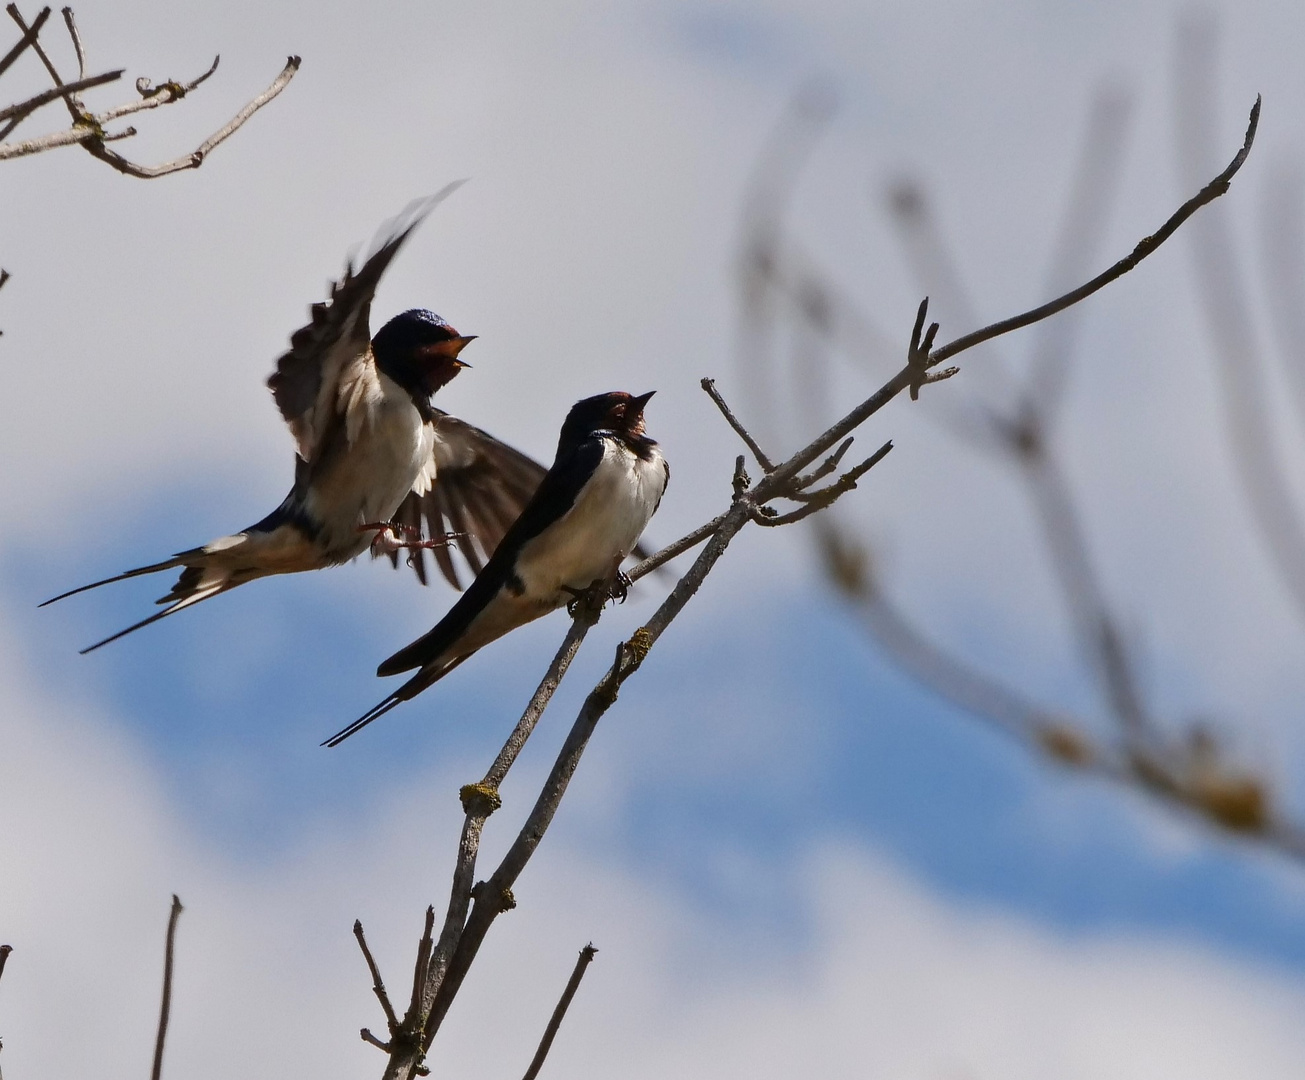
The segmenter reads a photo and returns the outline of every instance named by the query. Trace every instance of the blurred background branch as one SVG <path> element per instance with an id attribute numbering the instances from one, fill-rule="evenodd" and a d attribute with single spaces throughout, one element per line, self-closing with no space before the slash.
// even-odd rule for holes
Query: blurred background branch
<path id="1" fill-rule="evenodd" d="M 1228 216 L 1214 214 L 1195 224 L 1189 243 L 1209 339 L 1221 379 L 1223 408 L 1230 454 L 1240 476 L 1242 492 L 1281 583 L 1305 620 L 1305 520 L 1281 453 L 1265 337 L 1276 345 L 1301 415 L 1305 419 L 1305 230 L 1302 226 L 1302 191 L 1299 173 L 1281 167 L 1271 173 L 1261 212 L 1261 250 L 1262 282 L 1258 290 L 1247 286 Z M 1178 162 L 1184 181 L 1198 174 L 1213 152 L 1216 124 L 1218 27 L 1210 16 L 1191 13 L 1180 22 L 1175 101 Z M 1269 325 L 1267 333 L 1258 326 L 1251 297 L 1256 291 L 1263 294 Z"/>
<path id="2" fill-rule="evenodd" d="M 1093 558 L 1084 511 L 1072 486 L 1056 439 L 1082 310 L 1072 308 L 1035 329 L 1028 361 L 1018 368 L 985 343 L 983 363 L 968 365 L 963 397 L 934 395 L 925 408 L 944 433 L 992 458 L 1028 497 L 1082 667 L 1111 723 L 1104 736 L 1090 719 L 1065 708 L 1038 703 L 1028 692 L 986 673 L 934 640 L 887 590 L 864 529 L 840 511 L 821 516 L 811 532 L 824 578 L 850 604 L 863 628 L 892 663 L 970 716 L 988 722 L 1041 758 L 1145 791 L 1163 804 L 1295 858 L 1305 857 L 1305 831 L 1284 816 L 1269 780 L 1231 759 L 1206 723 L 1182 725 L 1177 734 L 1156 714 L 1139 677 L 1139 644 L 1129 637 Z M 784 215 L 802 163 L 789 160 L 781 171 L 763 154 L 743 222 L 739 285 L 740 337 L 737 355 L 747 384 L 771 399 L 765 415 L 776 416 L 779 402 L 792 401 L 807 424 L 829 416 L 836 357 L 845 355 L 863 370 L 883 372 L 882 332 L 847 298 L 858 291 L 836 280 L 784 229 Z M 1127 95 L 1109 87 L 1092 104 L 1073 182 L 1045 281 L 1052 295 L 1081 279 L 1100 258 L 1099 243 L 1115 201 L 1131 107 Z M 909 268 L 944 318 L 972 326 L 981 322 L 922 181 L 898 180 L 887 188 L 886 206 Z M 1201 214 L 1193 227 L 1216 306 L 1239 331 L 1222 337 L 1235 344 L 1244 338 L 1235 289 L 1217 276 L 1230 273 L 1227 252 L 1209 239 L 1222 237 L 1223 214 Z M 1305 542 L 1296 545 L 1295 522 L 1271 462 L 1268 481 L 1248 482 L 1289 573 L 1298 553 L 1305 586 Z M 1237 375 L 1235 401 L 1246 426 L 1255 430 L 1251 451 L 1268 457 L 1263 410 L 1254 381 Z M 781 122 L 776 140 L 809 154 L 815 130 L 827 117 L 798 106 Z M 1207 122 L 1199 156 L 1193 155 L 1183 181 L 1189 191 L 1204 180 L 1219 155 Z M 786 369 L 776 359 L 784 334 L 795 343 Z M 1305 285 L 1301 259 L 1289 236 L 1279 244 L 1296 255 L 1296 279 Z M 1284 296 L 1276 306 L 1299 320 L 1302 306 Z M 1289 324 L 1282 336 L 1304 341 Z M 1262 476 L 1256 460 L 1245 469 Z"/>

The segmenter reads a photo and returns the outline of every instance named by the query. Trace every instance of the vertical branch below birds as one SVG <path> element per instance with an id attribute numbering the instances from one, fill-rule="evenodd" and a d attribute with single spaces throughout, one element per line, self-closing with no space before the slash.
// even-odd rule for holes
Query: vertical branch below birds
<path id="1" fill-rule="evenodd" d="M 572 622 L 562 643 L 522 715 L 481 782 L 463 786 L 460 795 L 465 815 L 458 849 L 447 911 L 440 935 L 429 956 L 420 988 L 420 1002 L 411 1017 L 417 1027 L 406 1041 L 391 1040 L 392 1051 L 385 1077 L 411 1076 L 422 1058 L 417 1039 L 445 978 L 449 963 L 461 940 L 475 888 L 475 873 L 480 841 L 486 819 L 502 805 L 497 790 L 529 738 L 588 633 L 601 615 L 601 608 L 583 601 L 576 604 Z"/>
<path id="2" fill-rule="evenodd" d="M 696 592 L 733 538 L 750 520 L 751 501 L 747 497 L 738 499 L 697 559 L 646 625 L 619 646 L 612 665 L 587 696 L 531 812 L 507 854 L 489 879 L 477 888 L 474 903 L 431 1009 L 423 1042 L 423 1051 L 428 1049 L 493 921 L 510 906 L 512 886 L 546 833 L 599 720 L 615 702 L 621 685 L 639 666 L 659 636 Z"/>
<path id="3" fill-rule="evenodd" d="M 580 952 L 571 976 L 551 1017 L 536 1053 L 522 1080 L 535 1080 L 550 1049 L 557 1032 L 589 964 L 591 963 L 598 950 L 590 942 Z"/>
<path id="4" fill-rule="evenodd" d="M 162 1063 L 170 1012 L 174 959 L 175 934 L 179 917 L 183 909 L 178 897 L 173 894 L 166 938 L 164 972 L 160 1012 L 151 1076 L 151 1080 L 160 1080 L 162 1069 Z"/>

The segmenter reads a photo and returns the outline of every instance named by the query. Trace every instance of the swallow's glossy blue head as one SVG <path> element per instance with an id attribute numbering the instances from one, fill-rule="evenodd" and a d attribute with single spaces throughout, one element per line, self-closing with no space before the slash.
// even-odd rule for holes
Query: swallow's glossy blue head
<path id="1" fill-rule="evenodd" d="M 372 338 L 372 348 L 378 368 L 412 395 L 415 401 L 424 402 L 436 391 L 451 380 L 463 368 L 469 366 L 457 358 L 459 353 L 475 336 L 460 336 L 455 329 L 433 312 L 423 309 L 412 309 L 392 318 Z"/>
<path id="2" fill-rule="evenodd" d="M 638 397 L 624 392 L 611 392 L 584 399 L 576 403 L 569 412 L 561 432 L 559 449 L 575 446 L 598 431 L 608 431 L 629 441 L 639 440 L 644 434 L 644 407 L 655 391 L 651 391 Z"/>

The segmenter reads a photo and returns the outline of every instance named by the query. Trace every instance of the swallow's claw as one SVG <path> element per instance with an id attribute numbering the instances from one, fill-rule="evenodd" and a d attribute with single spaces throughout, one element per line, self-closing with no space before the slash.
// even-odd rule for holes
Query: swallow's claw
<path id="1" fill-rule="evenodd" d="M 466 535 L 458 532 L 449 532 L 438 538 L 421 539 L 420 529 L 412 525 L 393 522 L 385 523 L 366 523 L 358 526 L 359 532 L 376 531 L 370 547 L 374 556 L 388 555 L 403 549 L 411 551 L 447 546 Z M 408 565 L 412 564 L 411 557 Z"/>
<path id="2" fill-rule="evenodd" d="M 623 572 L 618 572 L 616 576 L 607 589 L 607 598 L 618 603 L 624 603 L 628 597 L 629 592 L 633 584 L 628 575 Z"/>

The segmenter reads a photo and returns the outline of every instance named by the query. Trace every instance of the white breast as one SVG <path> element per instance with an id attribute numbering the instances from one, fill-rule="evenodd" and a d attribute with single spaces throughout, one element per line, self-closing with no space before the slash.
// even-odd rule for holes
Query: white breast
<path id="1" fill-rule="evenodd" d="M 530 597 L 551 597 L 556 604 L 571 599 L 563 588 L 584 589 L 595 581 L 611 577 L 636 544 L 658 504 L 666 486 L 666 467 L 660 451 L 654 447 L 648 460 L 641 459 L 618 439 L 606 438 L 602 460 L 570 511 L 530 543 L 518 559 L 516 569 Z"/>
<path id="2" fill-rule="evenodd" d="M 356 531 L 359 524 L 390 520 L 409 491 L 418 483 L 427 490 L 434 477 L 431 428 L 423 422 L 408 393 L 378 371 L 364 393 L 356 393 L 348 403 L 346 414 L 347 445 L 323 472 L 315 476 L 308 509 L 323 526 L 323 537 L 334 558 L 346 560 L 365 550 L 372 536 Z"/>

